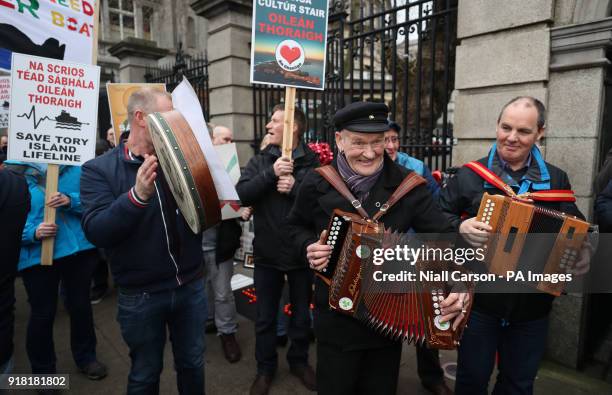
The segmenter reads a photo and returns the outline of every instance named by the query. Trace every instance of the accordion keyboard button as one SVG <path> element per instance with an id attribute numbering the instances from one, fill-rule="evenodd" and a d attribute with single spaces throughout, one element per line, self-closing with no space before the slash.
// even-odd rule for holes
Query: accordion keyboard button
<path id="1" fill-rule="evenodd" d="M 437 296 L 433 296 L 432 299 L 435 303 L 436 302 L 438 301 L 438 297 Z"/>
<path id="2" fill-rule="evenodd" d="M 441 310 L 437 309 L 434 311 L 436 315 L 440 315 L 440 311 Z"/>
<path id="3" fill-rule="evenodd" d="M 433 306 L 435 309 L 439 308 L 439 304 L 438 303 L 434 303 Z"/>

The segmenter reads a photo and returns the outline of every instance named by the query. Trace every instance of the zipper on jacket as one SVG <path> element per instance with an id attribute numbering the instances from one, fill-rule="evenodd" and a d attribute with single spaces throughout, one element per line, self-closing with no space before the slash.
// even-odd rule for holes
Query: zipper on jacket
<path id="1" fill-rule="evenodd" d="M 176 275 L 175 275 L 178 285 L 181 286 L 182 284 L 179 277 L 179 269 L 175 259 L 170 249 L 169 241 L 169 237 L 163 209 L 163 205 L 161 197 L 157 186 L 157 182 L 154 180 L 154 184 L 158 200 L 160 205 L 160 209 L 162 217 L 162 222 L 163 222 L 166 239 L 168 252 L 175 267 L 176 271 Z"/>

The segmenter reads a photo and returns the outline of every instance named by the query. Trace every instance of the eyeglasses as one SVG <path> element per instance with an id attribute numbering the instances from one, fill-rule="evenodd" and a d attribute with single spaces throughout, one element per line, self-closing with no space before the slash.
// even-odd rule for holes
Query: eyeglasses
<path id="1" fill-rule="evenodd" d="M 399 138 L 394 136 L 392 137 L 385 137 L 384 140 L 385 144 L 390 142 L 393 143 L 397 143 L 399 140 Z"/>
<path id="2" fill-rule="evenodd" d="M 382 139 L 378 139 L 369 143 L 360 140 L 354 141 L 350 141 L 349 140 L 348 145 L 351 150 L 360 151 L 365 151 L 368 146 L 374 151 L 381 150 L 384 146 L 384 140 Z"/>

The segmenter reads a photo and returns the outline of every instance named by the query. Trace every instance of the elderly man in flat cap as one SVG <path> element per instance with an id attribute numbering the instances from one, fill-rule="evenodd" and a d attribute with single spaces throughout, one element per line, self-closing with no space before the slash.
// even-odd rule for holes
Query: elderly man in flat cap
<path id="1" fill-rule="evenodd" d="M 319 395 L 366 394 L 396 394 L 402 342 L 391 340 L 351 317 L 339 313 L 329 308 L 329 288 L 325 281 L 317 277 L 315 284 L 315 332 L 317 339 L 317 380 Z M 331 166 L 357 200 L 370 218 L 382 207 L 411 171 L 394 163 L 385 153 L 384 134 L 389 128 L 387 120 L 389 110 L 385 104 L 358 102 L 349 105 L 337 112 L 334 119 L 338 152 Z M 288 220 L 289 235 L 312 269 L 321 272 L 328 266 L 331 249 L 320 236 L 326 228 L 334 208 L 356 213 L 358 204 L 353 204 L 339 192 L 319 172 L 311 171 L 303 181 Z M 436 208 L 426 184 L 420 184 L 395 203 L 381 218 L 385 227 L 404 232 L 411 228 L 418 232 L 439 233 L 452 231 L 452 227 L 441 213 Z M 451 293 L 442 305 L 442 321 L 454 320 L 455 326 L 465 317 L 461 310 L 467 302 L 467 294 Z"/>

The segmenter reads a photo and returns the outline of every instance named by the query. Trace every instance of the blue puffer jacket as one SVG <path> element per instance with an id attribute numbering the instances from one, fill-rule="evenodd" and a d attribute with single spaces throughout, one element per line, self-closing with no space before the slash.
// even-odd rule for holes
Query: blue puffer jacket
<path id="1" fill-rule="evenodd" d="M 58 259 L 81 251 L 96 248 L 86 239 L 80 224 L 82 211 L 80 195 L 80 182 L 81 168 L 77 166 L 60 166 L 60 173 L 58 187 L 58 191 L 70 197 L 70 207 L 64 206 L 56 210 L 56 222 L 58 229 L 54 246 L 54 259 Z M 18 269 L 20 271 L 32 266 L 40 264 L 41 258 L 41 242 L 35 239 L 35 232 L 40 223 L 44 222 L 45 187 L 47 165 L 43 164 L 8 161 L 4 163 L 12 170 L 25 175 L 31 197 L 31 207 L 23 233 Z"/>
<path id="2" fill-rule="evenodd" d="M 419 175 L 425 178 L 427 182 L 427 186 L 433 197 L 436 202 L 439 195 L 440 188 L 438 184 L 433 177 L 430 170 L 426 164 L 422 161 L 411 156 L 406 153 L 402 152 L 397 152 L 397 156 L 395 162 L 400 165 L 408 169 L 415 171 Z"/>

